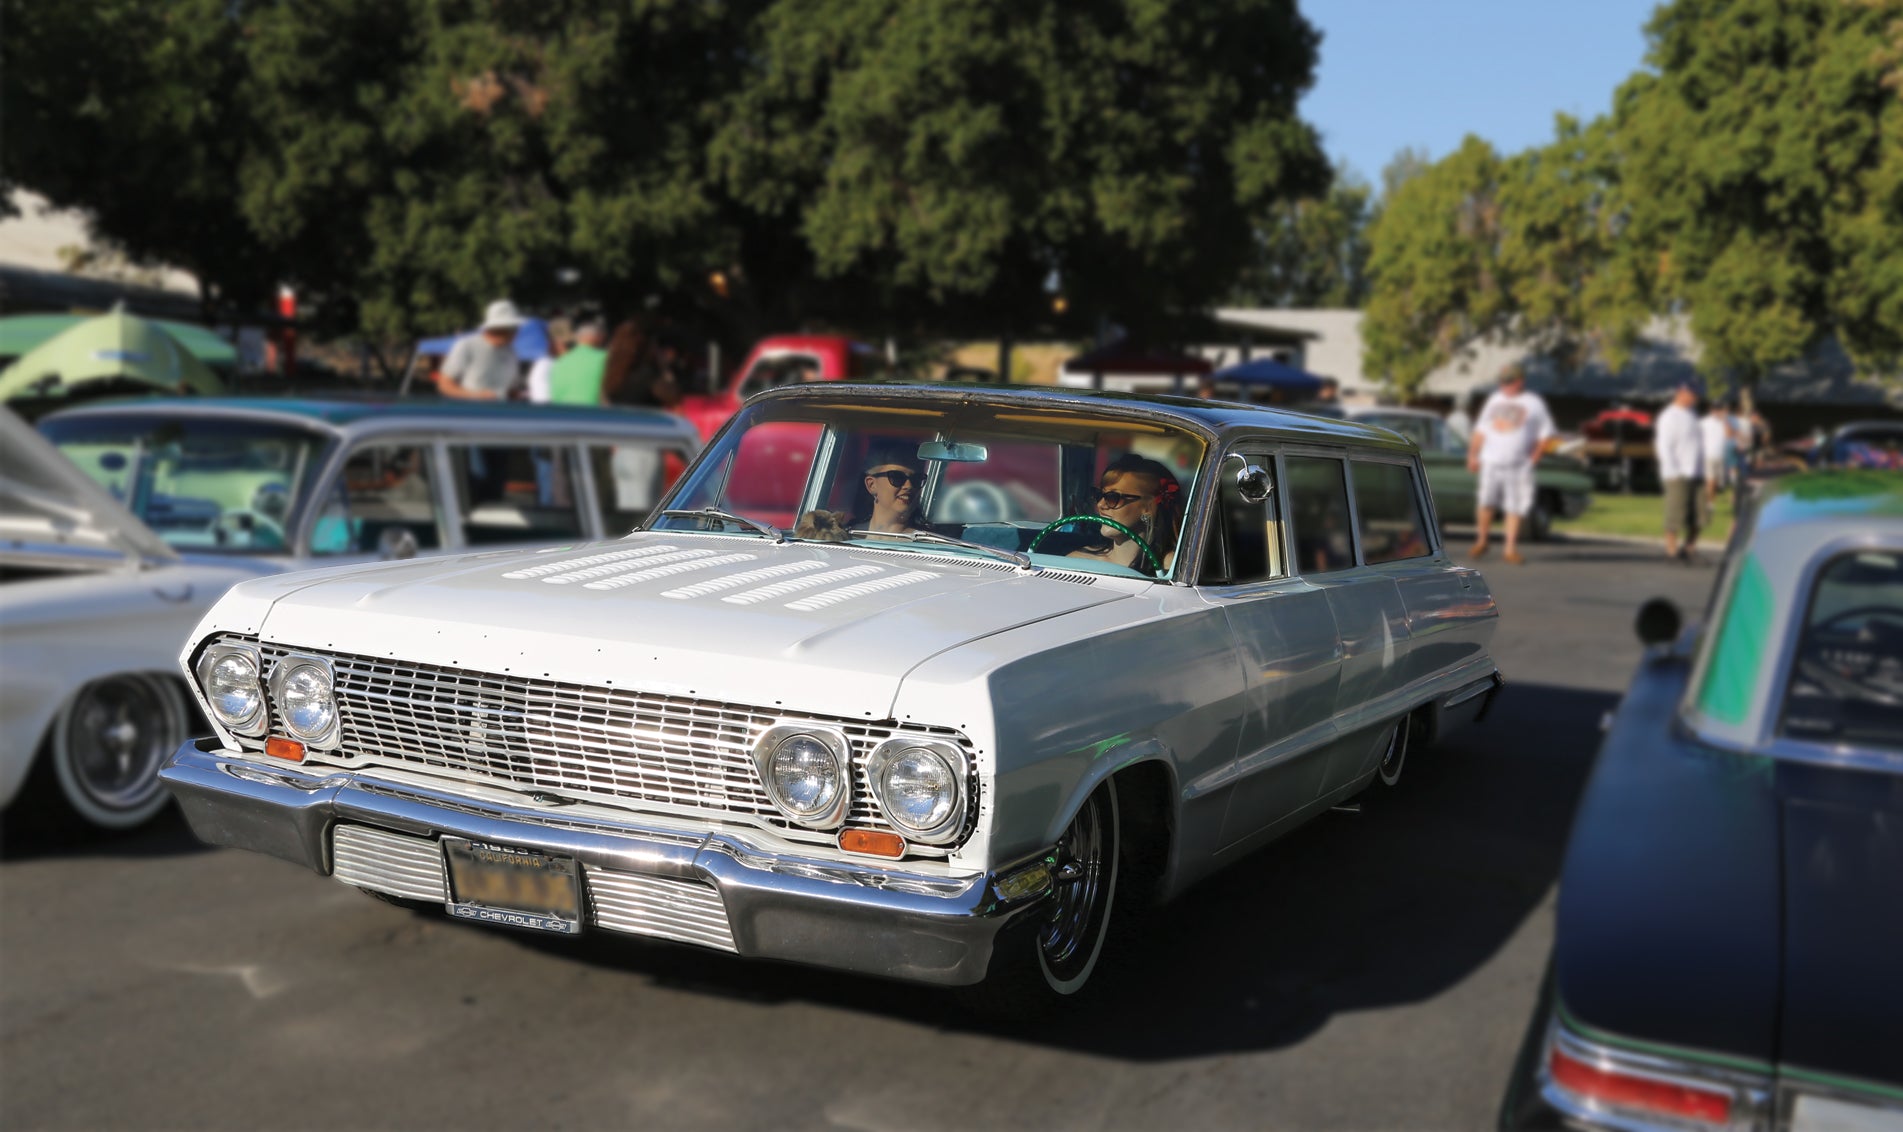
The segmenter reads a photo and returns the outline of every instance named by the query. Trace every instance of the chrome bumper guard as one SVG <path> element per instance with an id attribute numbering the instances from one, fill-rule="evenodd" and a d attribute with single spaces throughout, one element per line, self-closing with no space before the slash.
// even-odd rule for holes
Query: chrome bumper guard
<path id="1" fill-rule="evenodd" d="M 209 844 L 251 850 L 286 859 L 324 875 L 338 875 L 333 845 L 341 828 L 355 845 L 340 880 L 412 898 L 433 898 L 439 890 L 420 866 L 443 835 L 569 856 L 580 862 L 589 892 L 583 913 L 589 927 L 708 945 L 748 957 L 783 960 L 917 982 L 958 986 L 983 980 L 999 930 L 1050 893 L 1049 871 L 1041 856 L 1003 873 L 948 877 L 762 850 L 729 833 L 693 833 L 485 802 L 347 771 L 317 772 L 266 762 L 202 739 L 186 741 L 160 774 L 198 837 Z M 367 858 L 401 862 L 384 874 L 365 864 Z M 707 895 L 680 900 L 689 888 Z M 646 902 L 630 911 L 631 898 Z"/>

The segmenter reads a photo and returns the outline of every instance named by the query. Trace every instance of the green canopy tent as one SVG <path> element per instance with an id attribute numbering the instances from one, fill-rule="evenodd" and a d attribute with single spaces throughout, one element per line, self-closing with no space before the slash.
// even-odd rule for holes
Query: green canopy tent
<path id="1" fill-rule="evenodd" d="M 92 316 L 72 314 L 27 314 L 0 317 L 0 358 L 20 357 L 47 341 Z M 163 329 L 191 354 L 208 366 L 235 368 L 239 355 L 233 345 L 205 327 L 168 320 L 148 320 Z"/>
<path id="2" fill-rule="evenodd" d="M 155 322 L 118 310 L 77 323 L 22 356 L 0 374 L 0 400 L 63 396 L 85 386 L 128 385 L 172 392 L 223 393 L 225 388 L 216 374 Z"/>

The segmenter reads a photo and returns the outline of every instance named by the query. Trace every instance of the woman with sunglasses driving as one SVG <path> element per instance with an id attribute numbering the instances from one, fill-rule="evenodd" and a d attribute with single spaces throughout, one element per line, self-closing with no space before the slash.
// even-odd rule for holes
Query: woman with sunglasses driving
<path id="1" fill-rule="evenodd" d="M 1181 487 L 1175 476 L 1161 463 L 1129 452 L 1112 461 L 1105 470 L 1093 505 L 1098 516 L 1116 521 L 1141 537 L 1161 561 L 1163 571 L 1170 569 L 1181 520 Z M 1069 557 L 1090 558 L 1128 567 L 1145 574 L 1158 573 L 1135 541 L 1115 526 L 1098 526 L 1095 540 L 1070 553 Z"/>

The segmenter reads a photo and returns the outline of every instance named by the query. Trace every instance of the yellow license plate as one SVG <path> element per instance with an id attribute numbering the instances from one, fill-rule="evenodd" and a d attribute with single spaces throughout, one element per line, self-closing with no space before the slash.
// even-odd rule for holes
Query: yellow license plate
<path id="1" fill-rule="evenodd" d="M 533 850 L 455 838 L 442 839 L 451 891 L 448 912 L 458 917 L 507 926 L 576 935 L 581 928 L 579 871 L 575 859 Z"/>

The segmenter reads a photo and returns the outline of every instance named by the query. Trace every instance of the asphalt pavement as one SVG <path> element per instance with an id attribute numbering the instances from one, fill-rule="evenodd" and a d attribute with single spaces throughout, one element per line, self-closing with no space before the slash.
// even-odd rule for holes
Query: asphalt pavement
<path id="1" fill-rule="evenodd" d="M 1561 542 L 1532 546 L 1525 566 L 1483 561 L 1503 614 L 1494 649 L 1509 682 L 1486 722 L 1411 756 L 1399 787 L 1370 791 L 1360 814 L 1331 814 L 1215 876 L 1114 946 L 1085 1000 L 1030 1022 L 999 1022 L 958 994 L 601 936 L 571 942 L 483 929 L 391 906 L 281 861 L 199 846 L 175 814 L 122 838 L 6 831 L 0 838 L 0 1124 L 9 1129 L 546 1128 L 745 1129 L 1478 1129 L 1491 1124 L 1546 961 L 1564 835 L 1601 732 L 1641 651 L 1630 626 L 1640 601 L 1664 594 L 1696 618 L 1714 576 L 1710 562 L 1685 567 L 1640 544 Z"/>

